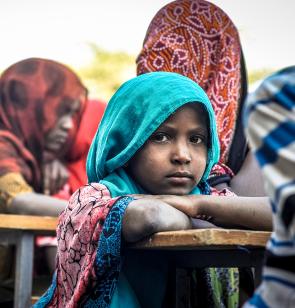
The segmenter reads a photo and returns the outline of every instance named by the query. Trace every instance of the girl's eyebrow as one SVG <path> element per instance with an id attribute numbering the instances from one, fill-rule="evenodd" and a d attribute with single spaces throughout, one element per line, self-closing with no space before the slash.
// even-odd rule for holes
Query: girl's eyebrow
<path id="1" fill-rule="evenodd" d="M 176 129 L 178 128 L 174 125 L 169 123 L 163 123 L 163 124 L 159 126 L 157 130 L 165 128 L 170 129 Z M 199 125 L 197 125 L 191 129 L 191 131 L 196 130 L 202 130 L 207 131 L 207 126 L 205 126 L 201 124 Z"/>
<path id="2" fill-rule="evenodd" d="M 192 134 L 192 133 L 199 134 L 204 134 L 202 135 L 207 136 L 209 135 L 207 127 L 205 127 L 202 125 L 195 127 L 191 129 L 189 129 L 189 133 Z M 158 133 L 156 132 L 161 132 L 161 130 L 167 131 L 173 133 L 177 131 L 178 129 L 174 125 L 168 124 L 163 124 L 156 130 L 155 130 L 153 134 Z"/>

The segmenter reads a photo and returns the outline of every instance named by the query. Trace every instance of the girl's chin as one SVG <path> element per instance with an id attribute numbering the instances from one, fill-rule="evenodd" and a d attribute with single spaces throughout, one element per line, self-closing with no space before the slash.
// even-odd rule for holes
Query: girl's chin
<path id="1" fill-rule="evenodd" d="M 52 150 L 46 149 L 43 153 L 43 161 L 48 162 L 49 162 L 53 160 L 58 159 L 62 157 L 63 157 L 64 153 L 64 149 L 62 148 L 58 148 L 60 149 L 50 149 Z"/>

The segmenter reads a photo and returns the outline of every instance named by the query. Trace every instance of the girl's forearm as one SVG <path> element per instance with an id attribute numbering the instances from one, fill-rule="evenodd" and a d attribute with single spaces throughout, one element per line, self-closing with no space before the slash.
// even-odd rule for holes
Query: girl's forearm
<path id="1" fill-rule="evenodd" d="M 68 203 L 67 201 L 48 196 L 42 194 L 32 193 L 23 193 L 25 194 L 20 194 L 15 197 L 12 201 L 9 207 L 9 212 L 14 214 L 31 215 L 48 216 L 52 216 L 56 217 L 65 209 Z"/>
<path id="2" fill-rule="evenodd" d="M 131 242 L 137 241 L 145 237 L 157 232 L 165 231 L 182 230 L 191 228 L 191 219 L 185 214 L 166 203 L 162 201 L 154 199 L 138 199 L 130 202 L 124 214 L 122 232 L 126 241 Z"/>
<path id="3" fill-rule="evenodd" d="M 217 225 L 227 227 L 238 227 L 249 228 L 255 230 L 272 230 L 272 215 L 268 197 L 243 197 L 235 196 L 231 197 L 225 196 L 196 196 L 193 200 L 198 209 L 199 214 L 213 217 L 212 222 Z"/>

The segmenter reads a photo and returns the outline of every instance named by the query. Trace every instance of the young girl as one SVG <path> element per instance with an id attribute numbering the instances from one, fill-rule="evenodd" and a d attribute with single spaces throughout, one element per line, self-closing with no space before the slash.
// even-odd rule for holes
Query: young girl
<path id="1" fill-rule="evenodd" d="M 215 113 L 220 144 L 220 159 L 211 172 L 209 181 L 211 185 L 219 189 L 228 185 L 232 191 L 241 196 L 264 196 L 261 173 L 251 152 L 246 152 L 248 146 L 243 131 L 241 116 L 247 91 L 247 75 L 238 30 L 228 15 L 220 8 L 214 4 L 203 0 L 176 0 L 167 4 L 158 11 L 151 21 L 144 40 L 143 47 L 137 59 L 137 73 L 141 74 L 156 71 L 174 72 L 187 76 L 199 84 L 206 92 L 213 106 Z M 253 199 L 253 203 L 257 203 L 257 200 Z"/>
<path id="2" fill-rule="evenodd" d="M 249 228 L 259 224 L 260 215 L 271 216 L 268 208 L 247 208 L 247 197 L 244 208 L 235 209 L 236 197 L 218 196 L 225 195 L 226 191 L 219 193 L 208 186 L 207 179 L 211 169 L 219 158 L 219 146 L 213 109 L 204 91 L 190 79 L 175 73 L 157 72 L 142 75 L 131 80 L 122 85 L 109 102 L 98 131 L 92 143 L 87 162 L 87 171 L 90 184 L 78 190 L 72 197 L 66 210 L 62 213 L 57 231 L 58 241 L 57 270 L 51 288 L 40 300 L 36 307 L 69 307 L 81 305 L 103 307 L 161 307 L 165 288 L 165 278 L 159 290 L 151 284 L 145 287 L 156 292 L 146 300 L 137 292 L 133 293 L 132 288 L 149 278 L 139 273 L 134 281 L 130 281 L 131 287 L 121 270 L 123 265 L 127 277 L 133 269 L 132 263 L 123 262 L 121 249 L 125 242 L 132 242 L 159 231 L 177 230 L 193 228 L 192 218 L 200 216 L 212 216 L 214 223 L 231 225 L 240 218 L 239 224 Z M 212 270 L 207 271 L 207 282 L 213 289 L 209 291 L 217 306 L 222 303 L 228 307 L 237 307 L 237 282 L 236 269 L 219 272 Z M 222 289 L 220 285 L 213 283 L 219 280 L 228 282 L 228 288 L 222 293 L 217 293 Z M 225 207 L 233 210 L 232 214 L 225 214 Z M 212 192 L 216 196 L 209 196 Z"/>

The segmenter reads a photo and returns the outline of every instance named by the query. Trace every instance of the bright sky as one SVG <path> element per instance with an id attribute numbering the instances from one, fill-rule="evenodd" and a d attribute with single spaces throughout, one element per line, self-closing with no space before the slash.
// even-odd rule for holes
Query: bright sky
<path id="1" fill-rule="evenodd" d="M 165 4 L 171 2 L 166 0 L 12 0 L 1 0 L 0 9 L 1 49 L 0 70 L 4 69 L 15 62 L 25 58 L 34 56 L 50 58 L 78 68 L 91 61 L 91 51 L 86 43 L 93 42 L 106 49 L 126 51 L 135 55 L 139 52 L 148 24 L 157 11 Z M 295 40 L 294 36 L 295 26 L 295 0 L 211 0 L 222 8 L 231 18 L 239 29 L 247 64 L 249 70 L 268 67 L 275 68 L 295 64 Z"/>

